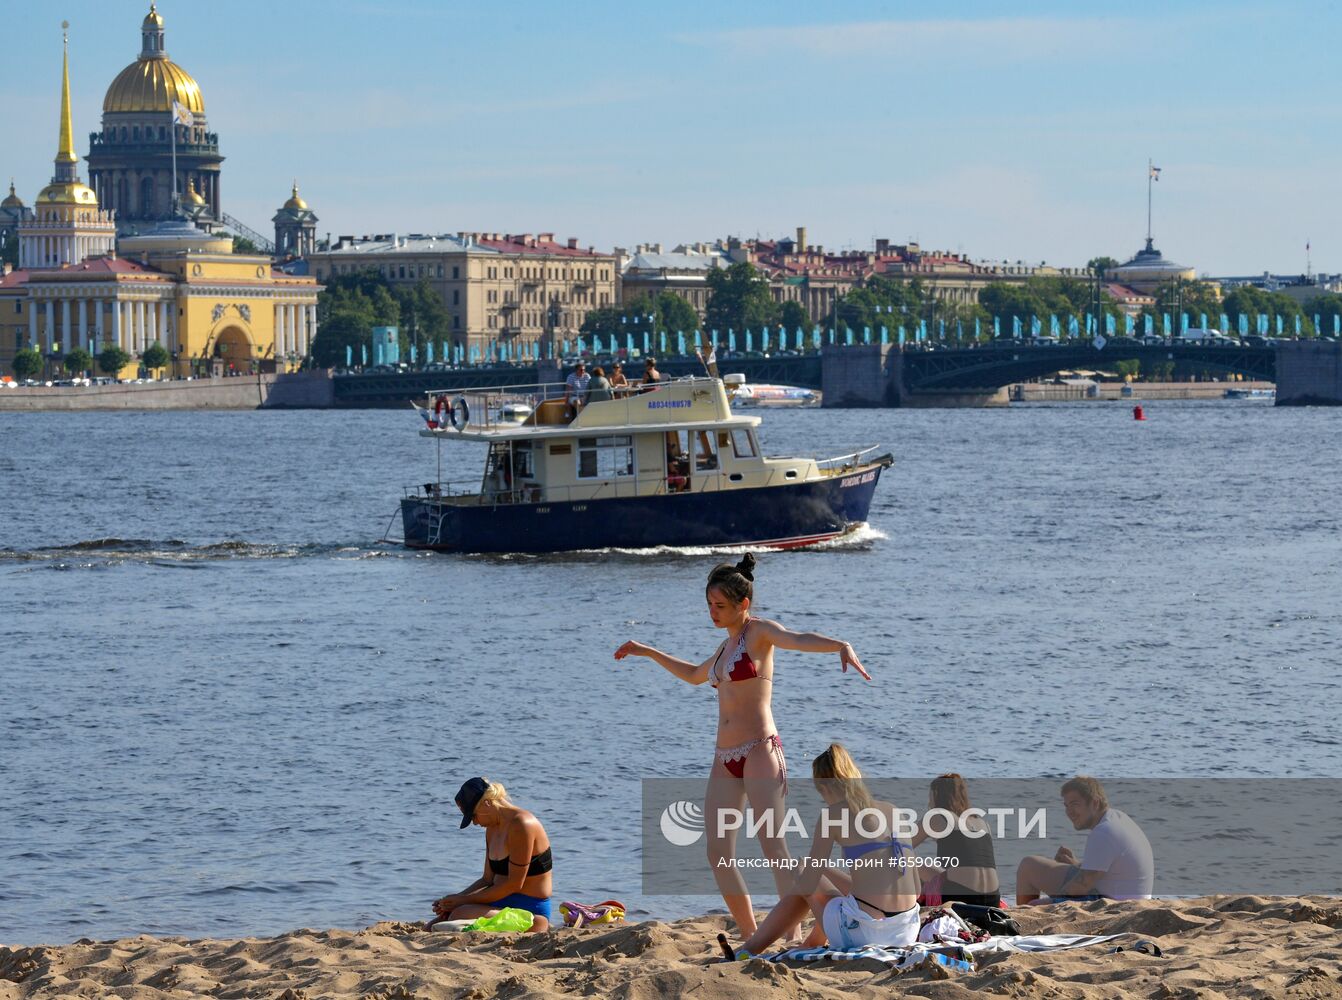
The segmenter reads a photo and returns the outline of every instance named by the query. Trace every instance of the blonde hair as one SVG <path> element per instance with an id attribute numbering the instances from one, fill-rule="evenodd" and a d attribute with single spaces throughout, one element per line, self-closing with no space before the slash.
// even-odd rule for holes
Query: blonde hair
<path id="1" fill-rule="evenodd" d="M 847 750 L 841 744 L 833 743 L 829 748 L 814 759 L 812 766 L 813 779 L 818 789 L 826 787 L 838 792 L 850 808 L 857 812 L 874 807 L 873 799 L 863 780 L 862 773 Z"/>
<path id="2" fill-rule="evenodd" d="M 481 803 L 493 805 L 512 805 L 505 786 L 500 783 L 494 782 L 485 777 L 488 786 L 480 799 Z"/>
<path id="3" fill-rule="evenodd" d="M 1104 809 L 1108 808 L 1107 797 L 1102 785 L 1097 779 L 1087 776 L 1076 776 L 1066 782 L 1062 785 L 1060 794 L 1064 796 L 1070 792 L 1074 792 L 1080 795 L 1089 803 Z"/>

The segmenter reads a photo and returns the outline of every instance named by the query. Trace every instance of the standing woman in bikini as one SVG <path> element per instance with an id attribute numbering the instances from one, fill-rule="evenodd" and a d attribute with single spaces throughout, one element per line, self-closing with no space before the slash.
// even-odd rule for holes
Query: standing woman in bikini
<path id="1" fill-rule="evenodd" d="M 752 934 L 756 927 L 751 901 L 739 869 L 727 860 L 736 858 L 736 832 L 733 828 L 719 836 L 714 818 L 720 810 L 741 810 L 747 801 L 757 817 L 770 809 L 777 810 L 775 828 L 781 830 L 787 786 L 787 773 L 782 744 L 771 714 L 775 648 L 812 652 L 838 652 L 844 673 L 850 666 L 870 681 L 850 644 L 812 632 L 796 633 L 775 622 L 752 616 L 754 556 L 747 553 L 737 565 L 721 564 L 711 572 L 705 589 L 709 613 L 715 627 L 726 630 L 727 636 L 714 655 L 697 665 L 631 639 L 614 652 L 615 659 L 639 655 L 653 660 L 676 677 L 694 686 L 708 682 L 718 691 L 719 712 L 715 759 L 710 772 L 704 807 L 708 859 L 723 898 L 742 935 Z M 781 835 L 769 837 L 761 827 L 759 846 L 771 863 L 780 894 L 792 883 L 788 851 Z"/>

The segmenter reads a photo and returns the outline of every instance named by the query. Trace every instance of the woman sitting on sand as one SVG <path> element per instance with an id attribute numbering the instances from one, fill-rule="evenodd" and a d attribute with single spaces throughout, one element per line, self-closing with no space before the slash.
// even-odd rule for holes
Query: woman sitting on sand
<path id="1" fill-rule="evenodd" d="M 980 906 L 1001 907 L 999 877 L 996 868 L 994 847 L 988 825 L 980 815 L 964 815 L 971 807 L 965 780 L 957 773 L 947 773 L 932 780 L 929 791 L 929 809 L 942 810 L 955 820 L 955 827 L 937 840 L 937 857 L 955 866 L 944 868 L 939 892 L 942 902 L 960 902 Z M 914 848 L 929 836 L 921 829 L 912 841 Z M 948 820 L 944 815 L 938 824 L 943 827 Z M 936 869 L 924 869 L 931 876 Z"/>
<path id="2" fill-rule="evenodd" d="M 815 633 L 796 633 L 772 621 L 752 617 L 754 556 L 747 554 L 736 565 L 720 564 L 710 574 L 705 592 L 712 624 L 727 631 L 727 637 L 710 658 L 697 665 L 632 640 L 621 645 L 614 655 L 617 660 L 630 656 L 649 657 L 679 679 L 695 686 L 708 681 L 718 692 L 719 713 L 715 756 L 706 790 L 704 810 L 708 858 L 724 900 L 742 933 L 752 933 L 755 927 L 751 900 L 738 867 L 728 860 L 736 857 L 736 828 L 721 830 L 716 818 L 722 810 L 741 810 L 748 799 L 756 817 L 775 809 L 774 836 L 766 835 L 768 824 L 760 828 L 760 848 L 769 861 L 781 894 L 790 879 L 785 867 L 789 857 L 782 833 L 787 774 L 782 744 L 771 713 L 775 648 L 814 652 L 838 652 L 845 673 L 850 666 L 870 681 L 850 644 Z"/>
<path id="3" fill-rule="evenodd" d="M 798 878 L 741 948 L 733 952 L 724 934 L 718 939 L 730 959 L 760 955 L 803 917 L 809 907 L 818 921 L 804 945 L 812 948 L 827 942 L 835 950 L 866 946 L 905 947 L 917 941 L 920 925 L 917 870 L 910 862 L 913 847 L 896 836 L 900 820 L 893 804 L 873 799 L 856 764 L 843 746 L 835 743 L 812 761 L 813 782 L 826 804 L 813 831 L 810 854 L 803 860 Z M 839 844 L 844 864 L 836 869 L 828 866 L 834 844 Z"/>
<path id="4" fill-rule="evenodd" d="M 437 919 L 428 922 L 427 927 L 444 920 L 473 919 L 494 914 L 507 906 L 532 912 L 534 919 L 530 931 L 549 930 L 551 916 L 552 856 L 549 839 L 535 815 L 511 803 L 503 785 L 476 776 L 463 784 L 455 800 L 462 813 L 461 829 L 473 823 L 484 828 L 487 837 L 483 875 L 460 893 L 442 897 L 432 905 Z"/>

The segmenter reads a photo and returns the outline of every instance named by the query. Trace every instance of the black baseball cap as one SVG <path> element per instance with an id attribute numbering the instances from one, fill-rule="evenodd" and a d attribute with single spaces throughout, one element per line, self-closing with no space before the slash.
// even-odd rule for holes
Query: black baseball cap
<path id="1" fill-rule="evenodd" d="M 460 828 L 464 829 L 471 824 L 476 808 L 490 786 L 488 782 L 482 777 L 473 777 L 465 782 L 461 787 L 455 798 L 456 805 L 464 812 Z"/>

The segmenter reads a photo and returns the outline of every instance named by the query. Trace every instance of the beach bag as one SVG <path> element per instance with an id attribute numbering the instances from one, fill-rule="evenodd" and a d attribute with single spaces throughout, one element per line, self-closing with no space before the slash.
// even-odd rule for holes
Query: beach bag
<path id="1" fill-rule="evenodd" d="M 948 905 L 929 910 L 921 919 L 918 941 L 925 943 L 971 944 L 986 940 L 989 935 L 981 928 L 969 922 L 957 913 Z"/>
<path id="2" fill-rule="evenodd" d="M 529 931 L 534 921 L 534 915 L 529 911 L 519 908 L 505 907 L 493 915 L 478 918 L 465 927 L 465 931 L 479 931 L 499 933 L 513 933 Z"/>
<path id="3" fill-rule="evenodd" d="M 1021 930 L 1017 922 L 1001 908 L 980 906 L 957 902 L 946 904 L 960 917 L 992 936 L 1021 936 Z"/>
<path id="4" fill-rule="evenodd" d="M 566 926 L 577 928 L 595 924 L 608 924 L 625 920 L 626 908 L 623 903 L 615 900 L 609 900 L 590 906 L 570 901 L 560 902 L 559 909 Z"/>

